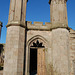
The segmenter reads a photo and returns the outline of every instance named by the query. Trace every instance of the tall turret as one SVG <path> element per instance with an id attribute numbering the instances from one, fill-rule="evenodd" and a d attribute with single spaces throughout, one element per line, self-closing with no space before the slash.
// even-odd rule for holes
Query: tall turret
<path id="1" fill-rule="evenodd" d="M 9 14 L 8 25 L 6 26 L 7 28 L 7 35 L 6 40 L 5 55 L 4 70 L 3 75 L 24 75 L 24 54 L 25 40 L 25 35 L 26 37 L 25 30 L 25 24 L 26 14 L 26 10 L 27 0 L 10 0 L 10 7 Z"/>
<path id="2" fill-rule="evenodd" d="M 52 58 L 53 66 L 53 72 L 54 70 L 53 75 L 69 75 L 70 73 L 70 69 L 69 68 L 70 66 L 69 61 L 70 63 L 69 58 L 69 30 L 67 29 L 68 27 L 67 15 L 67 11 L 66 4 L 67 0 L 51 0 L 49 1 L 50 5 L 50 12 L 52 27 L 52 50 L 53 60 Z"/>
<path id="3" fill-rule="evenodd" d="M 51 22 L 54 23 L 61 23 L 68 24 L 67 17 L 67 11 L 66 4 L 67 0 L 49 0 L 50 8 L 50 12 Z"/>
<path id="4" fill-rule="evenodd" d="M 9 17 L 8 24 L 10 24 L 12 22 L 25 24 L 26 13 L 26 9 L 27 1 L 29 0 L 10 0 L 10 4 Z"/>

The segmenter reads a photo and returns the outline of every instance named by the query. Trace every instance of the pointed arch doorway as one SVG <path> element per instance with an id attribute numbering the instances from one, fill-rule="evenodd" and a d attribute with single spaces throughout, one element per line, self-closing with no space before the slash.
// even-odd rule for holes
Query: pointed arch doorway
<path id="1" fill-rule="evenodd" d="M 28 51 L 28 55 L 29 59 L 28 57 L 27 68 L 28 68 L 27 71 L 26 75 L 46 75 L 45 72 L 46 74 L 45 70 L 46 72 L 45 63 L 45 46 L 42 44 L 44 43 L 39 41 L 41 40 L 37 40 L 35 41 L 31 44 L 29 48 L 31 50 Z"/>
<path id="2" fill-rule="evenodd" d="M 30 48 L 30 75 L 45 75 L 45 50 L 44 52 L 45 48 L 42 44 L 41 42 L 40 44 L 38 39 L 35 43 L 34 41 L 33 44 Z"/>

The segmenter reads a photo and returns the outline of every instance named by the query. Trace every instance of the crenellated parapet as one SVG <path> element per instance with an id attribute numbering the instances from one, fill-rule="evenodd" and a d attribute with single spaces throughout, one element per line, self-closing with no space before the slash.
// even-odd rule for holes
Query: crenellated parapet
<path id="1" fill-rule="evenodd" d="M 60 28 L 68 28 L 68 25 L 61 23 L 54 23 L 54 24 L 49 22 L 45 22 L 45 25 L 43 25 L 43 22 L 34 22 L 33 25 L 31 21 L 27 21 L 27 29 L 30 30 L 48 30 L 48 31 L 53 29 Z"/>
<path id="2" fill-rule="evenodd" d="M 50 30 L 52 24 L 48 22 L 45 23 L 45 25 L 43 25 L 43 22 L 34 22 L 34 23 L 33 25 L 31 21 L 28 21 L 27 24 L 27 29 L 30 30 Z"/>

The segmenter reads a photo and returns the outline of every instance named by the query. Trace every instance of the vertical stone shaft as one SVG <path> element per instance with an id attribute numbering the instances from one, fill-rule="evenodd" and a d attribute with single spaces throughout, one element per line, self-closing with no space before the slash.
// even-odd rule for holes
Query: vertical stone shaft
<path id="1" fill-rule="evenodd" d="M 25 34 L 26 36 L 25 31 L 25 24 L 26 12 L 26 8 L 27 0 L 12 0 L 10 1 L 10 5 L 9 18 L 7 28 L 7 33 L 6 42 L 5 55 L 4 70 L 3 75 L 23 75 L 24 61 L 24 53 L 25 39 Z"/>
<path id="2" fill-rule="evenodd" d="M 15 21 L 25 23 L 26 10 L 26 8 L 27 0 L 10 0 L 10 6 L 9 17 L 8 24 L 13 21 Z"/>
<path id="3" fill-rule="evenodd" d="M 63 28 L 60 28 L 52 30 L 52 38 L 53 36 L 52 41 L 52 50 L 53 52 L 52 51 L 53 57 L 53 75 L 70 75 L 69 64 L 70 66 L 69 61 L 69 31 L 67 29 Z"/>
<path id="4" fill-rule="evenodd" d="M 50 0 L 50 10 L 51 22 L 54 23 L 61 23 L 68 24 L 67 17 L 67 13 L 66 4 L 66 0 Z"/>
<path id="5" fill-rule="evenodd" d="M 65 27 L 64 25 L 68 26 L 67 16 L 67 12 L 66 3 L 67 0 L 50 0 L 50 9 L 51 11 L 50 12 L 52 25 L 54 28 L 52 30 L 52 49 L 53 63 L 53 68 L 52 66 L 53 70 L 53 75 L 70 75 L 70 69 L 69 68 L 70 66 L 69 61 L 70 63 L 69 56 L 69 32 Z M 63 25 L 63 29 L 62 27 Z"/>

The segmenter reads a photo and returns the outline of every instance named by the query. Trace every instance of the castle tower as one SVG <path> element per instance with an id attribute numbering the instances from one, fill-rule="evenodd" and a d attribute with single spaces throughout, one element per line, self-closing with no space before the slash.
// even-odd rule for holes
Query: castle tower
<path id="1" fill-rule="evenodd" d="M 61 23 L 68 24 L 67 18 L 67 14 L 66 1 L 68 0 L 49 0 L 50 6 L 50 12 L 51 22 L 54 23 Z"/>
<path id="2" fill-rule="evenodd" d="M 6 26 L 7 28 L 7 33 L 6 42 L 5 55 L 4 70 L 4 71 L 3 75 L 23 75 L 24 61 L 24 52 L 25 38 L 25 24 L 26 12 L 26 8 L 27 0 L 10 0 L 10 7 L 9 16 L 8 25 Z"/>
<path id="3" fill-rule="evenodd" d="M 69 75 L 70 73 L 70 68 L 69 64 L 70 66 L 69 61 L 70 63 L 69 59 L 70 61 L 69 57 L 70 53 L 69 55 L 69 34 L 68 25 L 67 16 L 66 1 L 68 0 L 50 0 L 49 4 L 50 2 L 50 13 L 51 17 L 52 29 L 52 54 L 53 58 L 52 56 L 53 60 L 52 58 L 53 66 L 53 75 Z"/>
<path id="4" fill-rule="evenodd" d="M 7 32 L 6 44 L 5 55 L 4 67 L 4 71 L 3 75 L 32 75 L 34 73 L 38 75 L 70 75 L 69 64 L 69 34 L 68 25 L 67 16 L 66 1 L 68 0 L 49 0 L 51 13 L 51 23 L 47 23 L 47 21 L 44 26 L 43 23 L 44 22 L 34 22 L 34 24 L 31 24 L 33 23 L 28 21 L 25 25 L 26 9 L 27 0 L 11 0 L 10 3 L 9 20 L 8 19 Z"/>

